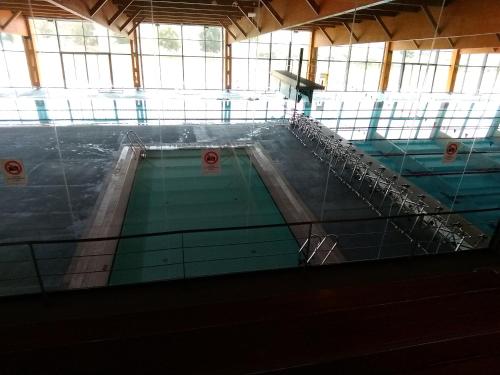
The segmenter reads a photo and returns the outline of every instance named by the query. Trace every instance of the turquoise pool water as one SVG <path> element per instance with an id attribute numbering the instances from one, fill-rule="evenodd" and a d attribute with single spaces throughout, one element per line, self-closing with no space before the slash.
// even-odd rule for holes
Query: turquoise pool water
<path id="1" fill-rule="evenodd" d="M 219 228 L 286 223 L 244 149 L 220 149 L 220 170 L 211 174 L 202 169 L 201 149 L 185 149 L 149 153 L 147 158 L 139 163 L 122 230 L 123 235 L 208 228 Z M 287 227 L 191 233 L 121 240 L 118 246 L 109 284 L 136 283 L 146 281 L 185 278 L 240 272 L 291 267 L 297 266 L 299 262 L 297 242 Z"/>
<path id="2" fill-rule="evenodd" d="M 498 140 L 491 139 L 465 140 L 460 141 L 459 153 L 454 161 L 448 163 L 443 161 L 443 156 L 446 140 L 411 140 L 391 141 L 382 139 L 363 142 L 356 142 L 356 146 L 368 154 L 376 158 L 381 163 L 407 179 L 437 199 L 449 208 L 454 204 L 454 210 L 463 210 L 500 208 L 500 145 Z M 487 234 L 492 235 L 500 215 L 500 211 L 490 211 L 491 212 L 468 213 L 463 216 Z M 469 152 L 473 145 L 472 153 Z"/>

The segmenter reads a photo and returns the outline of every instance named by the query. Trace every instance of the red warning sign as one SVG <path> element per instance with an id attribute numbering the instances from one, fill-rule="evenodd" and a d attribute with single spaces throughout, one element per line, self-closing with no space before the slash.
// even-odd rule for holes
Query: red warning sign
<path id="1" fill-rule="evenodd" d="M 24 166 L 22 160 L 12 159 L 3 159 L 5 160 L 0 160 L 1 164 L 2 171 L 7 185 L 24 185 L 27 181 Z"/>
<path id="2" fill-rule="evenodd" d="M 459 148 L 460 144 L 455 141 L 451 141 L 447 143 L 444 154 L 443 158 L 443 162 L 445 163 L 449 163 L 454 161 L 455 160 L 458 153 Z"/>
<path id="3" fill-rule="evenodd" d="M 212 149 L 202 150 L 202 166 L 204 174 L 220 174 L 220 154 L 219 150 Z"/>

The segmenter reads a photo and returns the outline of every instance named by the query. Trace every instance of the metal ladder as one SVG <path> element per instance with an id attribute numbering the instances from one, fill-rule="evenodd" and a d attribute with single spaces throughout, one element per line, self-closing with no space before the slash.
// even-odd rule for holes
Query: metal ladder
<path id="1" fill-rule="evenodd" d="M 128 140 L 130 144 L 132 150 L 135 156 L 136 155 L 137 156 L 135 147 L 139 148 L 139 154 L 138 156 L 142 158 L 146 158 L 147 154 L 147 150 L 145 145 L 141 138 L 139 137 L 135 131 L 131 130 L 126 133 L 126 135 Z"/>
<path id="2" fill-rule="evenodd" d="M 322 266 L 326 262 L 329 257 L 338 244 L 338 237 L 333 234 L 328 234 L 323 237 L 316 234 L 312 234 L 309 239 L 308 237 L 299 249 L 299 253 L 303 253 L 303 251 L 309 243 L 314 238 L 318 239 L 318 243 L 310 254 L 303 254 L 308 257 L 306 259 L 306 264 L 308 264 L 321 247 L 326 240 L 333 237 L 334 242 L 332 247 L 328 250 L 326 256 L 322 259 L 321 264 Z"/>

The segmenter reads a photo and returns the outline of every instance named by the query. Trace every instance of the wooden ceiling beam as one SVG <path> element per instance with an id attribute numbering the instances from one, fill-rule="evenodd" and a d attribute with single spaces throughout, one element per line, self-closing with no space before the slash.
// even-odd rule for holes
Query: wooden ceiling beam
<path id="1" fill-rule="evenodd" d="M 143 10 L 139 9 L 133 14 L 129 17 L 127 19 L 119 28 L 120 30 L 121 31 L 133 21 L 142 11 Z"/>
<path id="2" fill-rule="evenodd" d="M 127 2 L 118 9 L 108 22 L 109 27 L 110 26 L 114 24 L 120 16 L 122 16 L 130 5 L 132 4 L 134 0 L 128 0 Z"/>
<path id="3" fill-rule="evenodd" d="M 319 27 L 319 29 L 325 37 L 329 40 L 331 45 L 334 45 L 334 40 L 328 33 L 325 27 Z"/>
<path id="4" fill-rule="evenodd" d="M 89 13 L 91 17 L 92 17 L 101 10 L 104 6 L 109 0 L 98 0 L 90 10 Z"/>
<path id="5" fill-rule="evenodd" d="M 235 41 L 236 37 L 228 27 L 221 22 L 219 20 L 219 23 L 228 33 Z"/>
<path id="6" fill-rule="evenodd" d="M 428 21 L 436 33 L 436 35 L 440 35 L 441 32 L 439 27 L 438 27 L 437 23 L 427 7 L 428 6 L 422 5 L 421 8 Z"/>
<path id="7" fill-rule="evenodd" d="M 280 26 L 283 26 L 284 25 L 284 21 L 283 19 L 277 12 L 268 0 L 260 0 L 260 1 L 268 12 L 269 12 L 276 22 L 278 22 Z"/>
<path id="8" fill-rule="evenodd" d="M 0 31 L 2 31 L 6 30 L 8 26 L 20 16 L 21 16 L 22 12 L 23 11 L 18 11 L 14 13 L 2 24 L 0 24 Z"/>
<path id="9" fill-rule="evenodd" d="M 239 33 L 243 34 L 246 38 L 247 34 L 243 28 L 238 24 L 238 22 L 231 17 L 230 16 L 226 16 L 228 20 L 232 21 L 230 22 L 241 32 Z"/>
<path id="10" fill-rule="evenodd" d="M 378 16 L 370 8 L 363 11 L 373 13 L 372 20 L 363 20 L 359 23 L 348 23 L 356 36 L 360 38 L 359 42 L 367 43 L 372 42 L 402 42 L 397 44 L 409 49 L 432 48 L 431 44 L 435 42 L 436 48 L 473 48 L 476 41 L 479 48 L 489 47 L 496 48 L 500 47 L 500 42 L 495 36 L 498 31 L 498 17 L 492 16 L 500 13 L 500 0 L 481 0 L 473 5 L 469 0 L 454 0 L 447 3 L 445 11 L 432 7 L 431 2 L 426 3 L 425 7 L 432 19 L 432 23 L 420 5 L 419 15 L 414 12 L 401 12 L 393 17 Z M 335 35 L 335 45 L 341 45 L 355 42 L 355 40 L 350 41 L 348 34 L 342 32 Z M 315 42 L 317 47 L 322 45 L 329 46 L 331 42 L 319 32 Z M 327 17 L 327 21 L 335 20 L 335 17 Z M 440 15 L 439 25 L 437 23 L 438 15 Z M 312 25 L 319 25 L 316 20 Z M 420 4 L 415 1 L 411 5 Z M 439 34 L 435 33 L 439 27 Z M 378 4 L 375 8 L 381 8 Z"/>
<path id="11" fill-rule="evenodd" d="M 348 22 L 344 22 L 342 23 L 343 25 L 350 34 L 355 41 L 358 42 L 359 40 L 359 39 L 353 31 L 351 27 L 346 23 Z"/>
<path id="12" fill-rule="evenodd" d="M 216 0 L 215 2 L 212 0 L 205 0 L 207 1 L 199 0 L 188 1 L 186 0 L 153 0 L 153 5 L 158 6 L 169 5 L 167 4 L 178 6 L 210 6 L 215 8 L 224 7 L 228 8 L 233 6 L 234 0 Z M 252 4 L 257 2 L 257 0 L 249 2 L 239 0 L 241 1 L 237 1 L 238 5 L 245 9 L 253 10 L 256 7 Z M 136 0 L 136 3 L 141 4 L 145 7 L 151 7 L 151 0 Z M 114 0 L 114 3 L 118 5 L 125 5 L 127 0 Z"/>
<path id="13" fill-rule="evenodd" d="M 144 18 L 141 19 L 135 22 L 128 32 L 127 32 L 130 37 L 132 34 L 144 19 Z"/>
<path id="14" fill-rule="evenodd" d="M 389 40 L 392 39 L 392 35 L 390 31 L 389 31 L 387 27 L 380 16 L 376 15 L 375 18 L 375 19 L 386 35 Z"/>
<path id="15" fill-rule="evenodd" d="M 128 18 L 128 16 L 123 14 L 124 12 L 123 7 L 119 8 L 112 1 L 108 1 L 102 4 L 93 0 L 81 0 L 77 1 L 71 0 L 44 0 L 45 2 L 65 11 L 86 20 L 95 22 L 115 32 L 129 37 L 129 32 L 133 25 L 129 25 L 122 30 L 114 23 L 116 22 L 122 25 Z M 99 6 L 99 11 L 92 14 L 91 13 L 95 6 Z M 134 0 L 127 0 L 131 3 Z"/>
<path id="16" fill-rule="evenodd" d="M 244 18 L 260 33 L 260 29 L 254 20 L 248 16 L 246 12 L 238 5 L 237 7 L 241 13 L 242 13 Z"/>
<path id="17" fill-rule="evenodd" d="M 320 13 L 320 7 L 316 2 L 315 0 L 305 0 L 309 7 L 313 10 L 316 15 L 319 15 Z"/>

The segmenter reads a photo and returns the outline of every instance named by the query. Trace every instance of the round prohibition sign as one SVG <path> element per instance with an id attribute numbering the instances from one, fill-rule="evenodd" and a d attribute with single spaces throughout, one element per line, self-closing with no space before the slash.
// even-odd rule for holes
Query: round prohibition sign
<path id="1" fill-rule="evenodd" d="M 209 151 L 204 155 L 204 159 L 207 164 L 212 165 L 217 163 L 219 159 L 219 157 L 217 153 L 213 151 Z"/>
<path id="2" fill-rule="evenodd" d="M 446 153 L 447 155 L 451 156 L 457 153 L 458 149 L 458 144 L 456 143 L 452 143 L 447 146 Z"/>
<path id="3" fill-rule="evenodd" d="M 14 160 L 10 160 L 6 162 L 5 161 L 4 168 L 5 172 L 10 175 L 15 176 L 19 175 L 23 172 L 23 168 L 21 164 L 18 162 Z"/>

